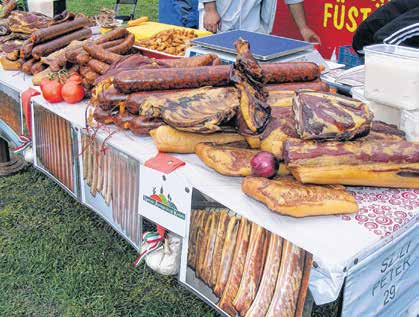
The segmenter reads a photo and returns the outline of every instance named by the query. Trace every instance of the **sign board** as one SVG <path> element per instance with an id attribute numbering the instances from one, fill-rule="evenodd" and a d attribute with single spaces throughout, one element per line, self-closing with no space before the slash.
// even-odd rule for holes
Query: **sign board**
<path id="1" fill-rule="evenodd" d="M 418 274 L 419 268 L 418 254 L 419 232 L 417 224 L 407 232 L 401 236 L 387 244 L 386 246 L 351 268 L 348 273 L 344 294 L 344 298 L 342 316 L 392 316 L 392 317 L 404 315 L 407 310 L 414 305 L 415 301 L 419 292 L 419 278 Z"/>
<path id="2" fill-rule="evenodd" d="M 191 206 L 192 192 L 191 187 L 176 171 L 169 174 L 165 174 L 145 166 L 141 165 L 140 170 L 140 184 L 139 207 L 139 213 L 143 216 L 180 236 L 184 237 L 186 233 L 187 219 Z"/>
<path id="3" fill-rule="evenodd" d="M 340 46 L 347 45 L 351 45 L 353 36 L 360 23 L 379 7 L 388 2 L 388 0 L 348 0 L 344 1 L 334 0 L 304 0 L 307 24 L 318 34 L 321 39 L 321 45 L 318 49 L 325 59 L 329 59 L 334 49 Z M 272 34 L 290 37 L 300 39 L 302 38 L 297 27 L 292 18 L 287 7 L 283 1 L 278 1 L 276 14 Z"/>

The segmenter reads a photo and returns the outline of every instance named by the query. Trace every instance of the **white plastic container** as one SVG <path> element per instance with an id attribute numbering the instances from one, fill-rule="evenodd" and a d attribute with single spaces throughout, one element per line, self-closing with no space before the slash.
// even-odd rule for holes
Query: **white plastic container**
<path id="1" fill-rule="evenodd" d="M 419 109 L 419 49 L 383 44 L 378 44 L 364 48 L 365 54 L 365 96 L 369 99 L 390 106 L 405 110 L 410 110 Z"/>
<path id="2" fill-rule="evenodd" d="M 57 14 L 61 13 L 66 8 L 66 4 L 65 0 L 27 0 L 28 8 L 29 12 L 36 12 L 44 14 L 50 17 L 54 17 Z"/>
<path id="3" fill-rule="evenodd" d="M 406 134 L 406 138 L 408 141 L 415 142 L 419 142 L 419 110 L 414 111 L 402 110 L 401 112 L 400 127 Z"/>
<path id="4" fill-rule="evenodd" d="M 374 120 L 382 121 L 386 123 L 393 124 L 400 128 L 401 109 L 394 107 L 385 105 L 365 98 L 364 93 L 364 87 L 356 87 L 351 90 L 353 98 L 361 101 L 366 103 L 371 111 L 373 112 L 374 116 Z"/>

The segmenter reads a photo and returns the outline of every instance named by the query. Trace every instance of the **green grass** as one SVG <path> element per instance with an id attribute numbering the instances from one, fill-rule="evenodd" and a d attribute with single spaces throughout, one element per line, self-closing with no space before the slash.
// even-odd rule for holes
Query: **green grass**
<path id="1" fill-rule="evenodd" d="M 78 203 L 58 186 L 33 168 L 17 175 L 0 179 L 0 316 L 213 316 L 214 312 L 203 302 L 180 285 L 174 277 L 166 277 L 155 273 L 142 264 L 138 269 L 131 266 L 137 255 L 134 249 L 114 232 L 112 228 L 90 210 Z"/>
<path id="2" fill-rule="evenodd" d="M 67 0 L 67 9 L 73 12 L 86 14 L 90 16 L 97 15 L 101 8 L 107 8 L 114 9 L 115 0 L 100 0 L 102 1 L 94 0 Z M 148 16 L 151 21 L 157 21 L 158 15 L 158 0 L 139 0 L 138 3 L 135 15 L 135 17 Z M 126 14 L 131 11 L 131 5 L 121 5 L 121 10 L 120 14 Z"/>

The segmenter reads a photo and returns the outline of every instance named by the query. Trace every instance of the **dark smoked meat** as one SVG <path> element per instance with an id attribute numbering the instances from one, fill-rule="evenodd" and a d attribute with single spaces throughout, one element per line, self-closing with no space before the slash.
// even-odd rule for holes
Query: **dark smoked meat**
<path id="1" fill-rule="evenodd" d="M 325 92 L 298 91 L 293 101 L 293 108 L 296 124 L 297 132 L 302 139 L 309 140 L 333 140 L 344 141 L 367 135 L 370 130 L 373 114 L 369 110 L 366 104 L 347 97 Z"/>

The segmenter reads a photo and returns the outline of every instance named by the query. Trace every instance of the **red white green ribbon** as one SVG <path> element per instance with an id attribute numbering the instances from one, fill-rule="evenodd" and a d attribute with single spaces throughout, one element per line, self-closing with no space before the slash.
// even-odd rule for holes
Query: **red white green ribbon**
<path id="1" fill-rule="evenodd" d="M 11 149 L 11 152 L 14 154 L 20 154 L 26 149 L 30 146 L 31 146 L 32 143 L 30 138 L 23 135 L 20 135 L 18 138 L 21 145 L 13 149 Z"/>
<path id="2" fill-rule="evenodd" d="M 146 244 L 146 246 L 145 250 L 143 250 L 135 261 L 134 260 L 133 266 L 136 267 L 145 259 L 146 255 L 147 255 L 158 250 L 162 248 L 163 244 L 164 236 L 161 235 L 157 232 L 144 232 L 142 238 L 142 245 Z"/>

